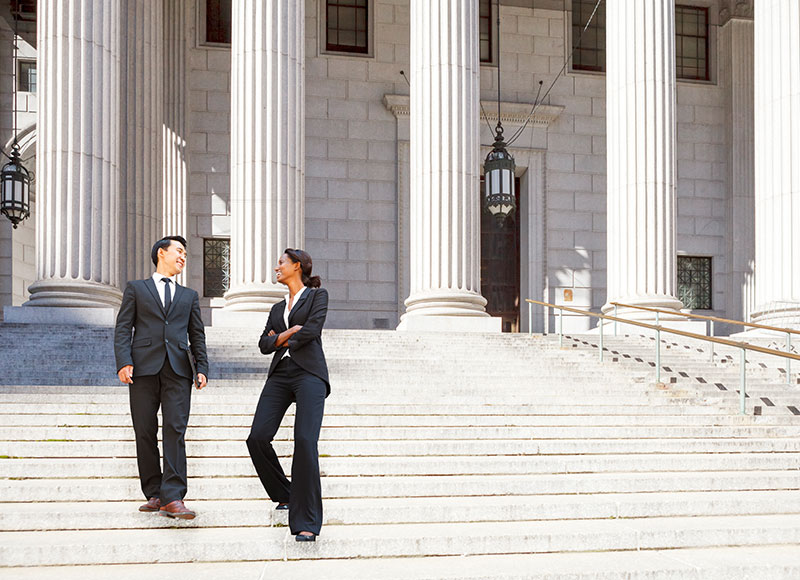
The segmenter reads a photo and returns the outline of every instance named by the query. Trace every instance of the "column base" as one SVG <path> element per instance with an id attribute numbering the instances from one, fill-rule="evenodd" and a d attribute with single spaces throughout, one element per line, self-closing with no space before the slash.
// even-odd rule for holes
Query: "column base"
<path id="1" fill-rule="evenodd" d="M 284 299 L 289 290 L 284 285 L 262 284 L 234 288 L 228 291 L 224 297 L 226 301 L 225 306 L 221 309 L 213 309 L 211 326 L 251 328 L 257 327 L 264 328 L 268 315 L 273 305 Z"/>
<path id="2" fill-rule="evenodd" d="M 4 322 L 17 324 L 82 325 L 115 326 L 117 310 L 113 308 L 77 307 L 6 306 L 4 310 Z"/>
<path id="3" fill-rule="evenodd" d="M 435 290 L 437 291 L 418 292 L 413 294 L 405 300 L 406 312 L 400 320 L 404 320 L 408 317 L 426 316 L 489 317 L 489 313 L 485 313 L 486 299 L 479 294 L 473 292 L 461 291 Z"/>
<path id="4" fill-rule="evenodd" d="M 502 318 L 492 317 L 485 311 L 487 300 L 475 292 L 440 290 L 415 293 L 405 301 L 406 309 L 397 328 L 398 331 L 433 331 L 456 332 L 501 332 Z"/>
<path id="5" fill-rule="evenodd" d="M 118 309 L 121 303 L 122 295 L 121 290 L 108 284 L 86 281 L 45 279 L 37 281 L 29 287 L 30 298 L 24 307 L 44 307 L 90 309 L 101 309 L 105 308 Z"/>
<path id="6" fill-rule="evenodd" d="M 800 329 L 800 302 L 790 301 L 775 301 L 770 303 L 760 305 L 754 309 L 751 315 L 751 321 L 755 323 L 771 326 L 795 329 Z"/>
<path id="7" fill-rule="evenodd" d="M 620 298 L 615 299 L 613 302 L 621 303 L 648 308 L 653 308 L 671 311 L 675 312 L 675 315 L 660 313 L 658 316 L 660 321 L 673 320 L 686 320 L 685 317 L 679 315 L 683 305 L 681 301 L 671 296 L 662 295 L 660 296 L 640 296 Z M 645 322 L 651 322 L 656 320 L 656 313 L 648 311 L 619 306 L 616 312 L 616 317 Z M 615 316 L 615 306 L 610 302 L 603 306 L 602 313 L 611 316 Z"/>
<path id="8" fill-rule="evenodd" d="M 241 286 L 231 289 L 224 296 L 226 302 L 224 310 L 230 312 L 269 312 L 274 304 L 284 299 L 288 291 L 287 287 L 282 285 L 264 284 L 254 285 Z"/>

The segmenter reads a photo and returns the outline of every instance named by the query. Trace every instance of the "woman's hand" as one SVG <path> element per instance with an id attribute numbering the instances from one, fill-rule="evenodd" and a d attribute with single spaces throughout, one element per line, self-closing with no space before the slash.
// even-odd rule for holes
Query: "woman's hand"
<path id="1" fill-rule="evenodd" d="M 293 335 L 303 328 L 301 325 L 296 325 L 283 332 L 279 334 L 276 343 L 276 347 L 280 347 L 284 346 Z M 275 334 L 272 329 L 268 335 L 268 336 L 272 336 Z"/>

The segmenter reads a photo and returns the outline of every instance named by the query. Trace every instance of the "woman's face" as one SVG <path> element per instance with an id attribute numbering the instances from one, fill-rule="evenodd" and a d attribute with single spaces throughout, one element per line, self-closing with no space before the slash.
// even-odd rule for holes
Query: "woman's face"
<path id="1" fill-rule="evenodd" d="M 279 259 L 278 264 L 275 269 L 277 281 L 286 285 L 290 279 L 300 276 L 300 264 L 292 261 L 287 254 L 283 254 Z"/>

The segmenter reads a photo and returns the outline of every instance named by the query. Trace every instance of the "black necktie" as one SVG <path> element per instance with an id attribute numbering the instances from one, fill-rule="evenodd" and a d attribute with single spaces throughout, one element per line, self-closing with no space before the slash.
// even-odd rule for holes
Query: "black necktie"
<path id="1" fill-rule="evenodd" d="M 165 312 L 168 312 L 170 308 L 172 299 L 171 294 L 170 286 L 171 280 L 168 278 L 162 278 L 162 280 L 165 284 L 164 305 Z"/>

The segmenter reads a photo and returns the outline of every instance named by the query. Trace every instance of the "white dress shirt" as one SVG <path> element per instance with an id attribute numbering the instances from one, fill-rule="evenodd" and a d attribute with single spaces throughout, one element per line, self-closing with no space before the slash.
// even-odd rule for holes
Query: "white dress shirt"
<path id="1" fill-rule="evenodd" d="M 289 327 L 289 320 L 290 310 L 289 306 L 290 300 L 290 295 L 287 293 L 285 296 L 286 306 L 284 310 L 283 316 L 285 325 L 288 331 Z M 296 305 L 300 297 L 305 289 L 304 285 L 295 295 L 292 304 L 292 308 Z M 288 348 L 284 353 L 281 358 L 290 357 Z"/>
<path id="2" fill-rule="evenodd" d="M 165 276 L 156 272 L 152 275 L 152 279 L 154 280 L 156 288 L 160 298 L 162 306 L 166 305 L 165 304 L 165 289 L 166 283 L 162 282 L 162 279 L 166 278 L 170 279 L 172 283 L 170 285 L 171 299 L 174 300 L 177 286 L 177 283 L 174 276 L 170 277 Z"/>

